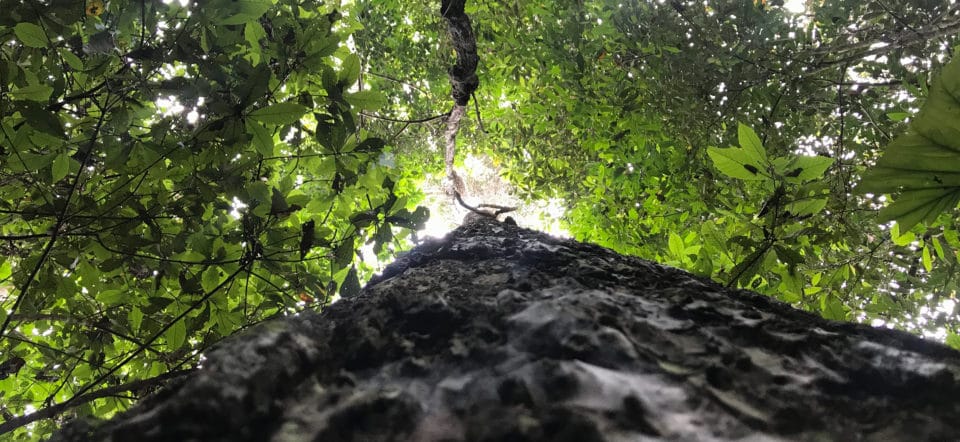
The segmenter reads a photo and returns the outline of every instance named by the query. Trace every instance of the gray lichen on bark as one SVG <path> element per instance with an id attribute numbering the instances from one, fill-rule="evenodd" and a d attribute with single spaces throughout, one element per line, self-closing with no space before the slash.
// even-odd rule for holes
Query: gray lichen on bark
<path id="1" fill-rule="evenodd" d="M 229 340 L 208 355 L 199 373 L 107 423 L 70 426 L 59 437 L 63 440 L 322 440 L 326 441 L 451 440 L 584 441 L 687 440 L 948 440 L 960 433 L 960 352 L 901 332 L 828 321 L 751 292 L 730 290 L 680 271 L 598 247 L 482 219 L 412 250 L 372 280 L 357 297 L 342 300 L 324 311 L 268 323 Z"/>

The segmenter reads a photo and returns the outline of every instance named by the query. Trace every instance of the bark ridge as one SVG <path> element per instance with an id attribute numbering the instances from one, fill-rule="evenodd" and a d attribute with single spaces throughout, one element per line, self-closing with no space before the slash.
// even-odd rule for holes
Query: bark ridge
<path id="1" fill-rule="evenodd" d="M 601 248 L 487 220 L 479 220 L 411 251 L 370 282 L 357 297 L 341 300 L 320 314 L 309 313 L 263 325 L 228 341 L 208 355 L 198 373 L 107 423 L 78 422 L 64 429 L 58 440 L 212 440 L 435 441 L 836 440 L 950 440 L 960 433 L 960 353 L 905 333 L 825 320 L 752 292 L 731 290 L 684 272 Z"/>

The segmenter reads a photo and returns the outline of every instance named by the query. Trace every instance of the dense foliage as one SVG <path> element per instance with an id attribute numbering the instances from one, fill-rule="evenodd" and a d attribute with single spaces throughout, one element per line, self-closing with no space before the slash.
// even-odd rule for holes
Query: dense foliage
<path id="1" fill-rule="evenodd" d="M 733 286 L 748 287 L 832 318 L 887 324 L 943 339 L 958 346 L 957 253 L 960 249 L 955 202 L 944 200 L 928 224 L 893 225 L 894 214 L 878 213 L 898 184 L 866 194 L 857 188 L 864 170 L 876 162 L 882 147 L 907 128 L 903 121 L 926 100 L 932 76 L 948 57 L 960 31 L 960 7 L 940 1 L 805 2 L 805 12 L 791 12 L 780 2 L 589 1 L 585 2 L 483 2 L 473 6 L 481 57 L 481 84 L 477 97 L 486 133 L 476 130 L 471 144 L 500 162 L 504 174 L 526 197 L 562 197 L 567 203 L 567 229 L 574 237 L 694 271 Z M 425 113 L 442 94 L 443 63 L 428 59 L 411 66 L 405 59 L 446 52 L 444 37 L 429 5 L 398 1 L 368 3 L 368 26 L 356 36 L 361 51 L 381 78 L 429 79 L 415 90 L 378 80 L 377 87 L 398 98 L 392 108 L 401 115 Z"/>
<path id="2" fill-rule="evenodd" d="M 46 419 L 25 428 L 17 419 L 36 409 L 50 411 L 46 417 L 108 416 L 179 370 L 193 366 L 206 347 L 264 318 L 328 304 L 336 292 L 349 297 L 374 269 L 363 258 L 387 259 L 408 245 L 408 236 L 426 220 L 417 183 L 423 174 L 443 171 L 441 117 L 452 105 L 447 70 L 454 58 L 437 2 L 365 1 L 347 4 L 286 0 L 142 1 L 0 0 L 0 338 L 0 413 L 16 437 L 46 435 L 58 421 Z M 591 1 L 569 2 L 492 1 L 467 4 L 478 38 L 481 82 L 469 120 L 461 124 L 460 148 L 492 157 L 523 197 L 566 201 L 566 227 L 576 237 L 759 291 L 832 318 L 889 324 L 960 345 L 956 272 L 960 247 L 956 211 L 956 153 L 955 120 L 934 120 L 957 110 L 957 70 L 932 89 L 927 87 L 947 59 L 960 29 L 960 7 L 939 0 L 807 1 L 805 12 L 792 12 L 776 1 Z M 897 141 L 880 163 L 881 148 L 905 131 L 909 116 L 927 101 L 934 110 L 914 121 L 915 132 Z M 908 149 L 920 145 L 928 152 L 918 170 Z"/>
<path id="3" fill-rule="evenodd" d="M 407 211 L 412 190 L 381 139 L 368 136 L 358 112 L 376 109 L 384 100 L 378 92 L 357 88 L 362 64 L 342 43 L 360 25 L 331 6 L 315 2 L 256 0 L 207 2 L 203 9 L 174 2 L 88 1 L 86 10 L 73 1 L 35 2 L 4 1 L 0 21 L 0 116 L 0 239 L 4 253 L 0 263 L 2 341 L 0 345 L 0 411 L 6 420 L 32 410 L 73 401 L 79 414 L 109 415 L 141 392 L 125 391 L 94 401 L 81 400 L 83 394 L 193 366 L 203 349 L 242 328 L 271 316 L 327 303 L 335 293 L 348 296 L 372 270 L 354 257 L 361 244 L 371 243 L 364 253 L 385 256 L 426 217 L 425 210 Z M 54 421 L 44 421 L 32 430 L 39 435 L 51 429 Z"/>

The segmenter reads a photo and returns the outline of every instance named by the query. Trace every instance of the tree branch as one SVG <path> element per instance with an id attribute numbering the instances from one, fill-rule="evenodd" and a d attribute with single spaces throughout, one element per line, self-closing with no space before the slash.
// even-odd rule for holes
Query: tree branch
<path id="1" fill-rule="evenodd" d="M 0 328 L 0 339 L 4 336 L 13 316 L 17 311 L 22 301 L 26 298 L 25 294 L 32 284 L 53 248 L 58 238 L 61 229 L 67 217 L 71 202 L 79 187 L 79 183 L 86 168 L 86 164 L 94 149 L 107 114 L 106 109 L 100 109 L 101 114 L 94 128 L 93 133 L 85 151 L 83 159 L 78 170 L 74 176 L 70 190 L 64 200 L 62 209 L 57 217 L 57 221 L 52 229 L 50 238 L 43 250 L 37 262 L 28 276 L 15 300 L 13 305 Z M 104 104 L 109 106 L 109 102 Z"/>
<path id="2" fill-rule="evenodd" d="M 434 116 L 411 120 L 396 119 L 388 117 L 381 116 L 364 112 L 360 112 L 360 114 L 366 117 L 387 121 L 412 124 L 417 123 L 422 123 L 444 118 L 449 117 L 450 113 L 446 113 Z"/>
<path id="3" fill-rule="evenodd" d="M 0 424 L 0 435 L 4 434 L 36 421 L 54 417 L 70 409 L 104 397 L 113 396 L 119 393 L 127 392 L 156 387 L 169 380 L 191 374 L 196 369 L 186 369 L 165 373 L 155 377 L 131 382 L 106 388 L 78 396 L 68 401 L 41 409 L 33 413 L 13 418 Z"/>

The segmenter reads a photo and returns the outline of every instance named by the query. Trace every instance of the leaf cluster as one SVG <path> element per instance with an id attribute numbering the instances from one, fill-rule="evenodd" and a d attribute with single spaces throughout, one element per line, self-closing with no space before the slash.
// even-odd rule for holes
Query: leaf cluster
<path id="1" fill-rule="evenodd" d="M 13 420 L 31 410 L 67 403 L 68 414 L 32 425 L 29 434 L 40 438 L 66 416 L 108 416 L 149 391 L 139 390 L 82 402 L 85 394 L 193 366 L 204 350 L 234 332 L 270 317 L 327 305 L 335 296 L 353 295 L 374 269 L 357 255 L 377 259 L 409 246 L 410 231 L 421 228 L 429 213 L 414 207 L 419 196 L 408 175 L 393 165 L 391 149 L 383 139 L 371 136 L 361 114 L 387 104 L 383 95 L 361 82 L 363 64 L 344 44 L 360 24 L 322 1 L 218 0 L 203 3 L 111 1 L 92 13 L 69 1 L 3 1 L 0 22 L 0 359 L 0 410 L 10 432 Z M 28 437 L 25 428 L 16 428 L 13 437 Z"/>

